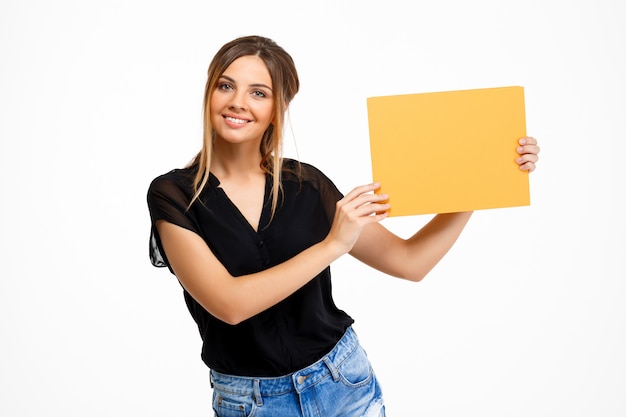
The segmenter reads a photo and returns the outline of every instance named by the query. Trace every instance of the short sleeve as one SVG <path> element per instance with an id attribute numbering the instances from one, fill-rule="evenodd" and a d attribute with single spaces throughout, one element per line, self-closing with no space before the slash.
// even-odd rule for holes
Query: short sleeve
<path id="1" fill-rule="evenodd" d="M 320 192 L 326 211 L 328 214 L 330 223 L 333 222 L 336 209 L 336 204 L 339 200 L 343 198 L 343 194 L 339 191 L 335 184 L 324 174 L 320 172 Z"/>
<path id="2" fill-rule="evenodd" d="M 314 184 L 320 195 L 329 223 L 333 222 L 337 201 L 343 198 L 343 195 L 330 178 L 329 178 L 320 170 L 314 166 L 306 163 L 301 163 L 302 169 L 302 176 L 304 181 Z"/>
<path id="3" fill-rule="evenodd" d="M 187 214 L 191 190 L 175 177 L 172 172 L 156 178 L 150 185 L 147 196 L 147 201 L 151 219 L 151 230 L 149 244 L 149 254 L 151 263 L 157 267 L 167 267 L 172 271 L 162 246 L 161 241 L 156 226 L 157 221 L 163 220 L 198 233 L 198 231 L 193 221 Z"/>

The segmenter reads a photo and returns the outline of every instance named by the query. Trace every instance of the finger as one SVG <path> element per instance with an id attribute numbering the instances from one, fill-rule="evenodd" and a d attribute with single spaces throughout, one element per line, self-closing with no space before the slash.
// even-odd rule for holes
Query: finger
<path id="1" fill-rule="evenodd" d="M 538 154 L 540 151 L 540 147 L 536 145 L 524 145 L 516 148 L 517 153 L 522 154 Z"/>
<path id="2" fill-rule="evenodd" d="M 370 216 L 388 211 L 390 206 L 389 203 L 382 203 L 377 201 L 382 201 L 387 200 L 387 197 L 383 195 L 363 195 L 358 197 L 354 200 L 346 203 L 337 208 L 340 210 L 347 216 L 353 219 L 357 219 Z"/>
<path id="3" fill-rule="evenodd" d="M 357 187 L 347 194 L 343 199 L 338 202 L 338 204 L 348 210 L 352 210 L 365 204 L 383 201 L 388 199 L 387 194 L 376 194 L 371 192 L 380 187 L 378 183 L 373 183 L 366 185 Z"/>
<path id="4" fill-rule="evenodd" d="M 531 161 L 524 163 L 519 166 L 520 170 L 531 172 L 535 170 L 536 167 L 534 162 L 529 162 Z"/>
<path id="5" fill-rule="evenodd" d="M 358 196 L 364 194 L 368 193 L 377 189 L 380 188 L 380 184 L 378 182 L 374 182 L 369 184 L 358 186 L 356 187 L 347 194 L 344 196 L 349 199 L 353 199 Z"/>
<path id="6" fill-rule="evenodd" d="M 518 140 L 520 146 L 516 150 L 520 155 L 527 154 L 537 154 L 540 152 L 540 148 L 537 144 L 537 140 L 533 137 L 523 137 Z"/>
<path id="7" fill-rule="evenodd" d="M 353 212 L 357 217 L 367 217 L 384 213 L 388 211 L 390 207 L 390 203 L 371 203 L 359 206 L 354 209 Z"/>
<path id="8" fill-rule="evenodd" d="M 516 158 L 516 163 L 520 164 L 519 165 L 523 164 L 527 162 L 531 162 L 535 163 L 539 160 L 539 156 L 537 154 L 527 153 L 529 154 L 524 154 Z"/>
<path id="9" fill-rule="evenodd" d="M 523 137 L 518 140 L 520 145 L 537 145 L 537 140 L 533 137 Z"/>
<path id="10" fill-rule="evenodd" d="M 370 193 L 366 194 L 362 194 L 353 199 L 352 203 L 357 207 L 364 205 L 383 202 L 388 200 L 388 194 L 383 194 Z"/>

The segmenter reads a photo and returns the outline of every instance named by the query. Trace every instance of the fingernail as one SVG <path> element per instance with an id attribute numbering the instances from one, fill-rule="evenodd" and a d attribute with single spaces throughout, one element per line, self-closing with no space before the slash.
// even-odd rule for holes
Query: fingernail
<path id="1" fill-rule="evenodd" d="M 516 161 L 517 163 L 521 163 L 522 162 L 522 158 L 520 157 L 521 158 L 517 158 Z"/>
<path id="2" fill-rule="evenodd" d="M 526 144 L 527 140 L 526 142 L 526 139 L 522 139 L 518 142 L 522 145 Z"/>
<path id="3" fill-rule="evenodd" d="M 518 147 L 517 150 L 518 153 L 520 153 L 524 150 L 523 149 L 522 147 Z"/>

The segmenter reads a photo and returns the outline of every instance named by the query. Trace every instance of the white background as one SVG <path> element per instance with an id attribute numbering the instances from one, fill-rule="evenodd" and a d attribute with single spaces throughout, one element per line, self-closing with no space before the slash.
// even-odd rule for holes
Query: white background
<path id="1" fill-rule="evenodd" d="M 531 175 L 531 207 L 477 211 L 455 247 L 421 284 L 413 284 L 384 276 L 346 257 L 333 266 L 336 302 L 356 319 L 356 328 L 382 382 L 389 416 L 626 416 L 626 239 L 626 210 L 623 165 L 626 135 L 626 13 L 623 1 L 359 1 L 321 0 L 305 3 L 285 1 L 80 1 L 4 0 L 0 6 L 0 406 L 1 416 L 211 416 L 208 371 L 200 359 L 200 337 L 184 305 L 180 288 L 168 271 L 151 267 L 148 258 L 149 220 L 145 197 L 151 178 L 186 163 L 200 148 L 201 103 L 208 61 L 222 44 L 240 35 L 259 34 L 273 38 L 293 55 L 303 85 L 291 108 L 293 135 L 287 136 L 286 153 L 319 166 L 345 191 L 371 180 L 365 98 L 369 96 L 516 85 L 525 86 L 528 133 L 539 138 L 542 151 L 538 170 Z M 385 219 L 386 226 L 403 236 L 411 235 L 429 216 Z"/>

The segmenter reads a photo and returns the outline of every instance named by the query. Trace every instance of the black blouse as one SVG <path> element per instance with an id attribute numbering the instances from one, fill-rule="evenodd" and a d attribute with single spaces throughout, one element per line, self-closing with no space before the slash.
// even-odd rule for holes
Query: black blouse
<path id="1" fill-rule="evenodd" d="M 198 167 L 173 170 L 154 179 L 150 185 L 147 198 L 152 224 L 150 244 L 150 258 L 153 266 L 170 268 L 155 225 L 158 220 L 164 220 L 193 231 L 202 237 L 215 255 L 233 276 L 249 274 L 280 264 L 325 238 L 331 228 L 336 202 L 343 196 L 332 182 L 315 167 L 286 158 L 283 165 L 282 182 L 283 188 L 274 217 L 271 221 L 271 176 L 267 176 L 263 208 L 257 232 L 253 229 L 241 213 L 219 186 L 219 180 L 211 174 L 208 184 L 188 211 L 187 207 L 193 194 L 193 179 Z M 279 376 L 291 373 L 316 361 L 330 350 L 353 322 L 351 317 L 336 307 L 332 298 L 330 266 L 285 300 L 237 325 L 230 325 L 212 316 L 184 290 L 184 296 L 188 308 L 198 326 L 203 343 L 201 358 L 208 367 L 222 373 L 245 376 Z"/>

